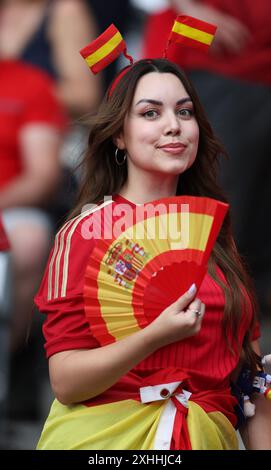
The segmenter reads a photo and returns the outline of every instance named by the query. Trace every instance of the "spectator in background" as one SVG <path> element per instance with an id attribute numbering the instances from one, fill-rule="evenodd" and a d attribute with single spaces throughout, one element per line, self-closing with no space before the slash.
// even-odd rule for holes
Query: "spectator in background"
<path id="1" fill-rule="evenodd" d="M 0 19 L 0 53 L 2 58 L 9 59 L 19 59 L 32 64 L 46 71 L 56 82 L 56 90 L 58 98 L 64 105 L 72 117 L 77 117 L 94 109 L 99 101 L 100 93 L 99 79 L 89 74 L 85 69 L 78 52 L 86 43 L 96 36 L 96 29 L 94 19 L 83 0 L 2 0 Z"/>
<path id="2" fill-rule="evenodd" d="M 25 378 L 27 370 L 31 369 L 30 364 L 18 367 L 20 354 L 23 348 L 33 306 L 33 295 L 39 282 L 48 252 L 53 231 L 50 218 L 45 209 L 57 189 L 61 173 L 59 151 L 62 141 L 61 133 L 64 129 L 66 120 L 62 108 L 55 97 L 53 83 L 47 75 L 32 66 L 16 61 L 0 60 L 0 210 L 3 216 L 3 222 L 10 241 L 13 273 L 13 306 L 11 314 L 10 342 L 11 346 L 11 377 L 10 399 L 13 393 L 17 396 L 12 406 L 18 406 L 23 398 L 23 394 L 27 395 L 27 388 L 19 389 L 19 373 Z M 26 388 L 29 380 L 20 381 Z M 31 397 L 32 405 L 35 397 Z"/>
<path id="3" fill-rule="evenodd" d="M 74 190 L 69 188 L 69 195 L 66 187 L 72 188 L 77 184 L 70 174 L 70 168 L 76 166 L 78 162 L 78 157 L 85 147 L 87 138 L 86 131 L 81 119 L 82 115 L 94 112 L 100 99 L 100 78 L 94 76 L 90 77 L 80 59 L 79 50 L 96 36 L 96 27 L 94 18 L 91 11 L 87 6 L 85 0 L 2 0 L 2 4 L 0 20 L 0 52 L 3 58 L 20 59 L 36 66 L 47 72 L 55 81 L 57 96 L 67 110 L 71 118 L 71 124 L 66 134 L 64 144 L 61 151 L 62 171 L 63 181 L 59 191 L 57 206 L 52 208 L 52 214 L 57 224 L 62 216 L 69 212 Z"/>
<path id="4" fill-rule="evenodd" d="M 64 129 L 65 119 L 63 111 L 54 95 L 53 85 L 48 77 L 34 67 L 15 61 L 0 61 L 0 163 L 1 167 L 0 178 L 0 209 L 3 215 L 3 220 L 12 248 L 16 294 L 12 332 L 12 342 L 14 350 L 18 347 L 24 336 L 29 310 L 31 309 L 33 293 L 38 282 L 43 268 L 43 261 L 48 252 L 51 232 L 49 218 L 41 208 L 45 208 L 56 189 L 59 182 L 60 172 L 59 150 L 62 140 L 60 132 Z"/>
<path id="5" fill-rule="evenodd" d="M 12 317 L 11 340 L 13 352 L 11 356 L 10 416 L 15 419 L 36 417 L 40 399 L 37 389 L 37 379 L 33 379 L 32 364 L 41 369 L 42 363 L 38 356 L 42 344 L 34 323 L 27 348 L 21 349 L 33 306 L 32 298 L 43 268 L 43 260 L 47 257 L 51 239 L 56 226 L 69 210 L 74 191 L 75 180 L 71 176 L 69 166 L 74 161 L 74 139 L 84 144 L 84 131 L 82 125 L 73 123 L 83 114 L 95 110 L 100 94 L 100 80 L 87 72 L 78 51 L 96 35 L 95 21 L 84 0 L 1 0 L 0 5 L 0 54 L 1 66 L 0 152 L 1 173 L 0 178 L 0 210 L 4 209 L 4 221 L 11 239 L 15 282 L 13 288 L 15 302 Z M 64 130 L 63 112 L 59 103 L 63 105 L 72 123 L 71 127 L 65 126 L 65 137 L 58 132 Z M 32 66 L 24 66 L 23 62 Z"/>
<path id="6" fill-rule="evenodd" d="M 258 3 L 251 0 L 170 0 L 168 9 L 150 16 L 146 25 L 144 43 L 144 57 L 160 57 L 162 49 L 177 13 L 191 15 L 215 24 L 219 27 L 216 38 L 208 56 L 196 50 L 171 46 L 168 57 L 184 68 L 195 85 L 212 124 L 230 156 L 230 160 L 222 163 L 220 171 L 221 184 L 228 195 L 231 205 L 234 232 L 240 252 L 247 260 L 254 278 L 263 310 L 267 307 L 266 301 L 271 282 L 271 224 L 268 217 L 271 197 L 271 168 L 268 142 L 271 130 L 270 118 L 271 110 L 271 30 L 270 26 L 271 8 L 271 0 L 262 0 Z"/>

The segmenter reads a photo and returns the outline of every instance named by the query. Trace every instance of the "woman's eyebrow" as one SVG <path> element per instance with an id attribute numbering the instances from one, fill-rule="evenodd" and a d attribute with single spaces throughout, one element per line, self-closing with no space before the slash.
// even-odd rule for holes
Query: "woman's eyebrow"
<path id="1" fill-rule="evenodd" d="M 180 105 L 183 104 L 187 102 L 192 102 L 191 98 L 190 97 L 186 97 L 186 98 L 181 99 L 178 101 L 177 101 L 176 105 Z"/>
<path id="2" fill-rule="evenodd" d="M 135 106 L 136 106 L 142 103 L 148 103 L 153 104 L 158 106 L 162 106 L 163 104 L 163 102 L 158 100 L 150 99 L 142 99 L 138 101 Z M 176 105 L 179 105 L 187 102 L 191 102 L 192 101 L 190 97 L 186 97 L 181 99 L 176 102 Z"/>
<path id="3" fill-rule="evenodd" d="M 140 100 L 136 103 L 136 106 L 142 103 L 150 103 L 155 105 L 162 106 L 164 102 L 152 99 L 142 99 Z"/>

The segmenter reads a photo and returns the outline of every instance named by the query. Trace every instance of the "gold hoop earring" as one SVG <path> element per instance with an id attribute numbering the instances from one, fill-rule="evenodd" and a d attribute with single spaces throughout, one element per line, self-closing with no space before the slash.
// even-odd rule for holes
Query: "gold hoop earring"
<path id="1" fill-rule="evenodd" d="M 127 156 L 126 152 L 125 154 L 124 152 L 123 159 L 121 161 L 119 160 L 118 151 L 121 149 L 117 148 L 116 147 L 115 154 L 115 160 L 118 166 L 123 166 L 126 160 Z"/>

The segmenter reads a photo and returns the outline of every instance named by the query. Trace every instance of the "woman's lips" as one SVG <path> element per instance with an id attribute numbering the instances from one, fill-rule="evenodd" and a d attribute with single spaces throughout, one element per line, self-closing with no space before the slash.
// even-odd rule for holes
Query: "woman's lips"
<path id="1" fill-rule="evenodd" d="M 161 146 L 158 148 L 168 153 L 170 153 L 176 155 L 181 153 L 185 150 L 186 146 L 183 144 L 175 143 L 177 144 L 166 144 L 163 146 Z"/>

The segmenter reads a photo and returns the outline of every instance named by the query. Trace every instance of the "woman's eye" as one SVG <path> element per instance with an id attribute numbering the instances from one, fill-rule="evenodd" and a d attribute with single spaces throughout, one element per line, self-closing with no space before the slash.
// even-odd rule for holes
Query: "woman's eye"
<path id="1" fill-rule="evenodd" d="M 150 118 L 154 118 L 158 116 L 158 112 L 155 110 L 149 110 L 143 113 L 144 118 L 145 117 Z"/>
<path id="2" fill-rule="evenodd" d="M 194 115 L 194 113 L 192 109 L 186 108 L 182 108 L 184 109 L 181 109 L 177 112 L 183 117 L 190 117 Z"/>

